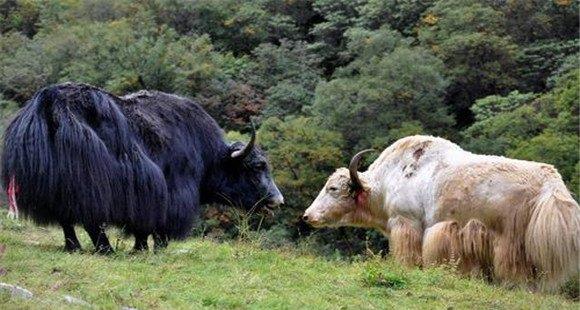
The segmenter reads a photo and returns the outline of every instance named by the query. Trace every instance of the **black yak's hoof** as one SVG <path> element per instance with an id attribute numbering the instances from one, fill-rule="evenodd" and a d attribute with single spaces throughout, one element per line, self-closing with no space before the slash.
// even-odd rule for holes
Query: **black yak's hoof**
<path id="1" fill-rule="evenodd" d="M 167 247 L 167 243 L 166 243 L 162 245 L 156 244 L 154 245 L 153 252 L 156 253 L 163 252 Z"/>
<path id="2" fill-rule="evenodd" d="M 138 244 L 136 243 L 133 249 L 133 252 L 137 253 L 140 252 L 148 251 L 149 248 L 148 247 L 147 243 L 143 244 Z"/>
<path id="3" fill-rule="evenodd" d="M 64 248 L 66 252 L 70 253 L 79 252 L 83 249 L 81 247 L 80 245 L 76 245 L 66 244 Z"/>
<path id="4" fill-rule="evenodd" d="M 153 236 L 154 240 L 154 251 L 156 252 L 165 249 L 168 245 L 168 237 L 165 235 L 158 234 L 154 234 Z"/>
<path id="5" fill-rule="evenodd" d="M 111 246 L 101 246 L 96 249 L 96 253 L 98 254 L 105 255 L 113 254 L 114 252 L 114 251 Z"/>
<path id="6" fill-rule="evenodd" d="M 65 241 L 65 245 L 64 247 L 65 251 L 69 252 L 70 253 L 77 252 L 82 250 L 80 243 L 76 237 L 77 236 L 73 236 L 73 238 L 66 238 Z"/>
<path id="7" fill-rule="evenodd" d="M 135 236 L 135 242 L 133 250 L 133 252 L 138 252 L 147 251 L 148 249 L 147 236 Z"/>
<path id="8" fill-rule="evenodd" d="M 157 242 L 155 243 L 154 244 L 154 252 L 160 252 L 166 249 L 168 245 L 168 242 Z"/>
<path id="9" fill-rule="evenodd" d="M 166 248 L 167 247 L 158 246 L 154 246 L 153 252 L 155 253 L 159 253 L 164 251 Z"/>
<path id="10" fill-rule="evenodd" d="M 155 243 L 154 246 L 154 252 L 159 252 L 165 250 L 167 248 L 168 244 L 167 242 L 163 243 Z"/>

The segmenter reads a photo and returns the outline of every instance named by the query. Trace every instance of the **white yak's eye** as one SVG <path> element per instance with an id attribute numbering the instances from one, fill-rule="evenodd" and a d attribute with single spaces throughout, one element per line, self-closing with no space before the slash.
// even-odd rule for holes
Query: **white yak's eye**
<path id="1" fill-rule="evenodd" d="M 339 190 L 338 187 L 332 186 L 328 188 L 328 191 L 331 192 L 337 192 Z"/>

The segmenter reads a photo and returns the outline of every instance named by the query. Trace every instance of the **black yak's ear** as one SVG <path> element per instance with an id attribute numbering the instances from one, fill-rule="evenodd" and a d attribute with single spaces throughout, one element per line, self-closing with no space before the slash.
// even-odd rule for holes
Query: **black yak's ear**
<path id="1" fill-rule="evenodd" d="M 253 122 L 252 123 L 252 133 L 251 138 L 249 142 L 246 146 L 239 150 L 234 150 L 230 155 L 232 159 L 242 159 L 249 155 L 254 147 L 256 138 L 256 133 L 255 128 Z"/>
<path id="2" fill-rule="evenodd" d="M 234 157 L 234 154 L 241 152 L 245 147 L 246 146 L 243 142 L 237 141 L 229 145 L 228 158 L 228 159 L 232 160 L 240 158 L 238 157 Z"/>

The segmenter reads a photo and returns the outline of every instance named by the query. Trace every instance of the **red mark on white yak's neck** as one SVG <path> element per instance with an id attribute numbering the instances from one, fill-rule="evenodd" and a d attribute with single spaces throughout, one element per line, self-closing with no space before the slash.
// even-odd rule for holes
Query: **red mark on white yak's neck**
<path id="1" fill-rule="evenodd" d="M 357 207 L 364 207 L 368 204 L 369 194 L 368 192 L 362 189 L 358 190 L 357 190 L 355 198 L 356 203 Z"/>

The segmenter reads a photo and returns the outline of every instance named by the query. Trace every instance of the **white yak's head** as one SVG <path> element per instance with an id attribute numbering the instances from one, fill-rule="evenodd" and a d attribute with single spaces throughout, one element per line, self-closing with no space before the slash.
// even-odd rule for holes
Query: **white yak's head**
<path id="1" fill-rule="evenodd" d="M 324 187 L 311 205 L 305 212 L 303 216 L 303 220 L 315 227 L 340 226 L 366 226 L 360 221 L 363 220 L 363 212 L 369 202 L 370 190 L 367 181 L 357 170 L 362 155 L 373 150 L 365 150 L 355 155 L 352 159 L 349 168 L 338 168 L 328 179 Z"/>

